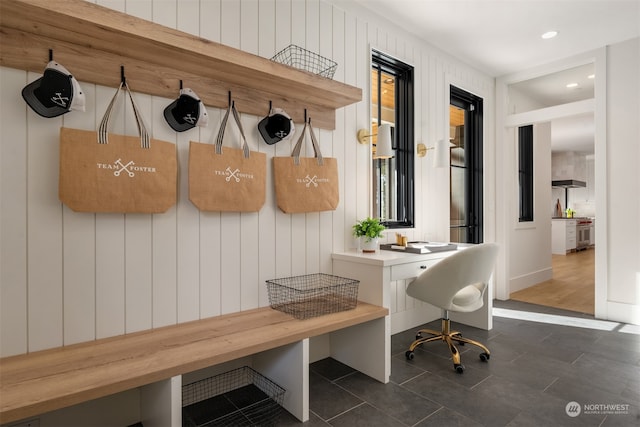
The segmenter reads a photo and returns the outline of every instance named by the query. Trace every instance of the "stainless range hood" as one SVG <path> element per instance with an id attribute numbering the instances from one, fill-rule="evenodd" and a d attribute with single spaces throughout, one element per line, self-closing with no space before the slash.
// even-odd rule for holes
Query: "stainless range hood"
<path id="1" fill-rule="evenodd" d="M 570 179 L 568 180 L 556 180 L 552 181 L 552 187 L 561 188 L 577 188 L 586 187 L 586 182 L 577 180 Z"/>

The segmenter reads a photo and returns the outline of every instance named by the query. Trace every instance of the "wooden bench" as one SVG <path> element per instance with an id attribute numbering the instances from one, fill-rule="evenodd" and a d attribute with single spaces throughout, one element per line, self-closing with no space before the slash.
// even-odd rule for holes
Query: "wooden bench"
<path id="1" fill-rule="evenodd" d="M 268 307 L 251 310 L 68 346 L 0 359 L 0 423 L 7 423 L 160 381 L 215 365 L 302 341 L 306 339 L 374 321 L 383 322 L 380 327 L 375 326 L 373 335 L 357 330 L 337 338 L 337 342 L 350 344 L 341 345 L 338 353 L 347 354 L 347 363 L 371 357 L 365 349 L 358 350 L 357 346 L 384 336 L 384 318 L 389 314 L 386 308 L 359 302 L 355 309 L 302 320 L 298 320 Z M 301 384 L 298 391 L 308 388 L 308 372 L 305 384 Z M 362 370 L 366 371 L 368 362 L 364 361 Z M 354 356 L 354 350 L 362 353 Z M 306 360 L 308 366 L 308 349 Z"/>

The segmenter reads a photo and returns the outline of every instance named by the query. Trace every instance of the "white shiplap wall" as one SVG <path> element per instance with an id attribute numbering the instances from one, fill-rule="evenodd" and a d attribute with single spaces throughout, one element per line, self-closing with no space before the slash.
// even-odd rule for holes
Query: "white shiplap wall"
<path id="1" fill-rule="evenodd" d="M 349 231 L 354 221 L 370 213 L 368 149 L 356 143 L 356 131 L 368 124 L 369 48 L 376 47 L 416 66 L 416 140 L 431 145 L 448 130 L 448 83 L 456 84 L 485 98 L 485 143 L 490 165 L 493 154 L 493 79 L 482 74 L 352 4 L 343 1 L 339 6 L 317 0 L 104 0 L 96 3 L 268 58 L 291 42 L 336 60 L 339 66 L 334 79 L 363 88 L 364 101 L 336 111 L 336 131 L 317 130 L 323 155 L 339 158 L 341 204 L 335 212 L 288 215 L 277 210 L 271 180 L 267 186 L 267 202 L 259 213 L 201 213 L 188 201 L 187 174 L 189 140 L 208 141 L 221 119 L 221 111 L 210 108 L 210 127 L 177 134 L 162 119 L 162 110 L 172 100 L 135 93 L 136 100 L 155 138 L 176 143 L 179 160 L 179 199 L 177 205 L 162 215 L 74 213 L 57 200 L 58 134 L 60 126 L 94 130 L 115 89 L 81 82 L 87 98 L 87 112 L 73 112 L 54 119 L 43 119 L 31 111 L 20 97 L 20 89 L 40 75 L 0 67 L 0 281 L 1 356 L 13 355 L 268 305 L 265 279 L 315 272 L 331 272 L 331 253 L 355 246 Z M 448 176 L 445 170 L 432 169 L 429 159 L 416 160 L 416 229 L 406 231 L 410 238 L 448 239 Z M 252 149 L 265 152 L 268 157 L 290 155 L 291 143 L 268 146 L 261 141 L 256 127 L 260 117 L 241 115 Z M 136 130 L 129 105 L 120 104 L 111 132 L 135 134 Z M 488 208 L 492 212 L 494 172 L 485 166 Z M 402 307 L 413 304 L 401 293 L 400 286 L 393 304 Z M 489 233 L 495 227 L 488 221 Z"/>

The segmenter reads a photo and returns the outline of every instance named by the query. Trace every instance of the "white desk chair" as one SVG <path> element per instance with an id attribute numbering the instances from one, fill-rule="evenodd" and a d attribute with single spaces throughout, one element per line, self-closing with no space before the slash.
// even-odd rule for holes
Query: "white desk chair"
<path id="1" fill-rule="evenodd" d="M 407 359 L 413 360 L 415 348 L 423 344 L 434 341 L 445 341 L 451 351 L 455 372 L 464 373 L 464 367 L 461 363 L 460 355 L 453 341 L 463 345 L 467 343 L 477 346 L 484 351 L 480 354 L 481 361 L 487 361 L 490 357 L 490 352 L 488 348 L 479 342 L 462 337 L 460 332 L 450 330 L 449 311 L 458 312 L 471 312 L 480 309 L 483 305 L 483 295 L 487 288 L 498 255 L 498 245 L 494 243 L 487 243 L 473 246 L 460 250 L 430 267 L 408 285 L 406 292 L 409 296 L 443 309 L 442 328 L 440 332 L 428 329 L 424 329 L 417 332 L 416 339 L 410 346 L 406 354 Z"/>

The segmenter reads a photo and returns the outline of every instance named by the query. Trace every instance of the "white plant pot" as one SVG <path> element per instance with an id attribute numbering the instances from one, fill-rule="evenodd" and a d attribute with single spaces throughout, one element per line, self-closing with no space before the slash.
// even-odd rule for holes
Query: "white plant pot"
<path id="1" fill-rule="evenodd" d="M 359 236 L 359 241 L 360 249 L 361 249 L 363 253 L 374 253 L 377 251 L 379 238 L 375 238 L 371 239 L 365 236 L 361 236 L 360 238 Z"/>

